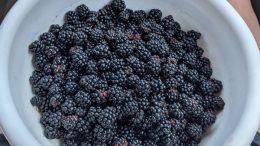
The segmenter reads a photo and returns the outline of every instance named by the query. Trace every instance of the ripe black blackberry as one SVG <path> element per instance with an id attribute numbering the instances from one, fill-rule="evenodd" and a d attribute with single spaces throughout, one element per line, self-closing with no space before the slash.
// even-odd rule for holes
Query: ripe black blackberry
<path id="1" fill-rule="evenodd" d="M 61 30 L 61 26 L 57 24 L 52 24 L 49 28 L 49 32 L 53 33 L 56 37 Z"/>
<path id="2" fill-rule="evenodd" d="M 133 12 L 133 10 L 129 9 L 125 9 L 124 11 L 119 14 L 119 18 L 118 18 L 120 21 L 127 22 L 129 21 L 129 19 Z"/>
<path id="3" fill-rule="evenodd" d="M 182 99 L 182 102 L 183 108 L 186 112 L 188 114 L 192 117 L 198 117 L 202 114 L 204 109 L 203 108 L 195 99 L 189 98 L 185 98 L 187 99 Z"/>
<path id="4" fill-rule="evenodd" d="M 126 80 L 126 76 L 127 76 L 126 72 L 122 71 L 124 70 L 120 70 L 114 73 L 111 73 L 109 78 L 108 81 L 108 82 L 112 84 L 116 84 L 120 86 L 124 85 Z"/>
<path id="5" fill-rule="evenodd" d="M 115 71 L 124 69 L 125 68 L 125 64 L 123 59 L 111 59 L 110 64 L 111 71 Z"/>
<path id="6" fill-rule="evenodd" d="M 74 24 L 79 21 L 79 17 L 75 11 L 68 11 L 65 15 L 65 22 L 69 23 L 70 24 Z"/>
<path id="7" fill-rule="evenodd" d="M 64 103 L 61 105 L 61 109 L 62 113 L 67 114 L 74 114 L 75 110 L 76 110 L 76 106 L 75 102 L 71 99 L 66 99 Z"/>
<path id="8" fill-rule="evenodd" d="M 117 45 L 117 47 L 116 52 L 118 56 L 123 57 L 128 57 L 132 54 L 134 50 L 133 51 L 133 46 L 129 43 L 124 43 Z"/>
<path id="9" fill-rule="evenodd" d="M 57 94 L 51 95 L 49 101 L 50 99 L 50 106 L 54 108 L 59 107 L 62 103 L 64 99 L 63 100 L 63 95 L 58 93 Z"/>
<path id="10" fill-rule="evenodd" d="M 162 67 L 161 74 L 161 76 L 165 78 L 169 78 L 174 76 L 177 70 L 177 66 L 175 64 L 167 63 L 168 64 L 164 64 Z"/>
<path id="11" fill-rule="evenodd" d="M 135 101 L 128 101 L 130 102 L 126 102 L 123 108 L 123 112 L 125 113 L 125 116 L 132 116 L 138 112 L 139 111 L 139 107 L 137 102 Z"/>
<path id="12" fill-rule="evenodd" d="M 101 41 L 103 38 L 104 37 L 103 34 L 102 30 L 96 29 L 91 30 L 88 34 L 89 38 L 92 42 L 97 43 L 101 42 Z"/>
<path id="13" fill-rule="evenodd" d="M 146 62 L 150 60 L 151 56 L 151 55 L 150 51 L 146 48 L 144 47 L 146 46 L 139 46 L 135 48 L 135 53 L 134 53 L 137 58 L 142 61 Z"/>
<path id="14" fill-rule="evenodd" d="M 188 71 L 186 75 L 187 80 L 192 83 L 196 83 L 200 81 L 200 76 L 197 70 L 193 69 L 192 69 L 188 70 Z"/>
<path id="15" fill-rule="evenodd" d="M 108 107 L 104 109 L 100 114 L 97 120 L 103 128 L 107 128 L 105 129 L 113 127 L 114 123 L 116 120 L 116 109 L 111 107 Z"/>
<path id="16" fill-rule="evenodd" d="M 84 52 L 82 47 L 77 46 L 70 49 L 70 51 L 71 63 L 71 68 L 75 69 L 79 69 L 85 66 L 87 63 L 88 58 L 86 53 Z"/>
<path id="17" fill-rule="evenodd" d="M 173 31 L 177 32 L 181 29 L 180 25 L 176 22 L 174 20 L 172 15 L 169 15 L 165 17 L 162 19 L 161 25 L 164 27 L 165 30 L 175 30 Z"/>
<path id="18" fill-rule="evenodd" d="M 61 134 L 61 132 L 57 129 L 50 126 L 46 126 L 45 128 L 44 126 L 44 134 L 46 138 L 51 139 L 59 138 Z"/>
<path id="19" fill-rule="evenodd" d="M 162 81 L 163 80 L 158 79 L 158 80 L 155 79 L 150 82 L 151 90 L 155 93 L 161 93 L 165 90 L 166 86 L 165 85 Z"/>
<path id="20" fill-rule="evenodd" d="M 83 91 L 78 91 L 75 96 L 75 101 L 77 104 L 78 105 L 82 107 L 89 107 L 91 104 L 91 99 L 89 94 Z"/>
<path id="21" fill-rule="evenodd" d="M 80 20 L 84 20 L 83 21 L 87 19 L 89 12 L 89 8 L 84 4 L 82 4 L 76 7 L 76 12 L 80 19 Z"/>
<path id="22" fill-rule="evenodd" d="M 34 54 L 42 53 L 44 49 L 44 45 L 41 41 L 37 40 L 33 42 L 29 45 L 29 51 Z"/>
<path id="23" fill-rule="evenodd" d="M 63 30 L 59 32 L 58 39 L 60 42 L 65 44 L 66 45 L 72 45 L 74 41 L 74 34 L 75 36 L 74 32 L 66 30 L 66 31 Z"/>
<path id="24" fill-rule="evenodd" d="M 51 63 L 49 63 L 45 65 L 43 69 L 44 73 L 47 75 L 51 75 L 52 73 L 52 67 Z"/>
<path id="25" fill-rule="evenodd" d="M 30 82 L 33 86 L 35 84 L 45 75 L 44 72 L 40 71 L 34 70 L 32 74 L 29 79 Z"/>
<path id="26" fill-rule="evenodd" d="M 44 44 L 49 46 L 55 44 L 56 38 L 54 34 L 50 32 L 47 32 L 43 33 L 41 36 L 40 34 L 39 40 Z"/>
<path id="27" fill-rule="evenodd" d="M 158 23 L 160 22 L 162 17 L 162 13 L 161 10 L 157 9 L 153 9 L 149 11 L 148 15 L 148 19 L 152 19 Z"/>
<path id="28" fill-rule="evenodd" d="M 75 33 L 74 37 L 74 41 L 76 45 L 84 46 L 84 45 L 87 40 L 87 36 L 84 32 L 80 31 L 79 31 Z"/>
<path id="29" fill-rule="evenodd" d="M 168 110 L 169 114 L 171 118 L 179 119 L 183 119 L 185 115 L 185 111 L 183 109 L 182 105 L 179 103 L 175 103 L 171 105 L 169 105 Z"/>
<path id="30" fill-rule="evenodd" d="M 146 19 L 146 15 L 145 11 L 141 10 L 137 10 L 133 12 L 130 16 L 130 21 L 136 24 L 140 24 L 141 23 Z"/>
<path id="31" fill-rule="evenodd" d="M 202 137 L 202 132 L 203 134 L 201 125 L 190 123 L 192 124 L 188 124 L 187 128 L 186 126 L 186 131 L 188 135 L 192 138 L 197 141 L 200 141 Z"/>
<path id="32" fill-rule="evenodd" d="M 168 102 L 170 104 L 177 102 L 181 101 L 180 100 L 179 92 L 175 89 L 169 89 L 168 91 L 164 93 L 164 95 L 167 103 Z"/>
<path id="33" fill-rule="evenodd" d="M 120 12 L 124 11 L 124 10 L 126 7 L 125 2 L 122 0 L 113 0 L 111 4 L 113 11 L 117 12 L 115 13 L 120 13 Z"/>
<path id="34" fill-rule="evenodd" d="M 202 114 L 199 118 L 199 120 L 198 120 L 203 129 L 203 131 L 207 130 L 208 126 L 209 128 L 214 122 L 215 124 L 216 116 L 216 115 L 210 112 L 206 112 L 202 113 Z"/>
<path id="35" fill-rule="evenodd" d="M 126 139 L 124 138 L 115 138 L 113 144 L 115 146 L 128 146 L 128 143 Z"/>
<path id="36" fill-rule="evenodd" d="M 95 61 L 88 61 L 88 65 L 87 63 L 85 69 L 85 74 L 88 75 L 93 74 L 97 74 L 97 69 L 98 71 L 97 64 Z"/>
<path id="37" fill-rule="evenodd" d="M 201 35 L 202 34 L 193 30 L 191 30 L 187 32 L 187 36 L 192 38 L 192 39 L 196 40 L 200 39 Z"/>
<path id="38" fill-rule="evenodd" d="M 44 97 L 37 96 L 33 96 L 30 101 L 30 103 L 34 106 L 39 107 L 41 104 L 43 99 L 42 98 Z"/>
<path id="39" fill-rule="evenodd" d="M 98 45 L 93 48 L 92 56 L 93 54 L 95 58 L 99 58 L 100 59 L 109 57 L 111 54 L 110 49 L 109 51 L 109 46 L 105 45 Z"/>
<path id="40" fill-rule="evenodd" d="M 79 90 L 79 85 L 77 83 L 73 82 L 68 82 L 66 83 L 64 88 L 67 94 L 75 94 L 73 93 L 77 92 L 78 88 Z"/>
<path id="41" fill-rule="evenodd" d="M 50 59 L 56 58 L 55 57 L 59 52 L 59 48 L 58 48 L 55 46 L 46 46 L 45 50 L 44 51 L 45 55 Z"/>
<path id="42" fill-rule="evenodd" d="M 151 40 L 147 42 L 146 45 L 147 49 L 154 55 L 158 55 L 164 57 L 167 53 L 169 51 L 169 47 L 165 41 L 163 40 Z"/>
<path id="43" fill-rule="evenodd" d="M 108 100 L 111 102 L 115 104 L 120 104 L 124 101 L 126 97 L 124 92 L 125 92 L 121 87 L 117 86 L 112 86 L 108 91 Z"/>
<path id="44" fill-rule="evenodd" d="M 137 93 L 139 96 L 148 97 L 152 91 L 151 88 L 150 83 L 148 81 L 144 80 L 139 80 L 135 86 L 136 95 Z"/>
<path id="45" fill-rule="evenodd" d="M 99 79 L 97 76 L 93 75 L 88 75 L 81 77 L 79 84 L 80 85 L 86 90 L 89 91 L 87 90 L 94 89 Z"/>
<path id="46" fill-rule="evenodd" d="M 68 61 L 66 57 L 60 56 L 56 56 L 53 61 L 52 64 L 52 69 L 55 75 L 56 74 L 63 73 L 67 71 L 68 66 L 67 61 Z"/>
<path id="47" fill-rule="evenodd" d="M 49 63 L 49 60 L 45 54 L 39 53 L 41 54 L 36 54 L 33 56 L 33 60 L 32 60 L 34 67 L 38 70 L 43 70 L 45 65 L 45 64 Z"/>
<path id="48" fill-rule="evenodd" d="M 49 75 L 45 76 L 43 76 L 38 82 L 37 84 L 42 88 L 45 90 L 49 90 L 48 89 L 53 83 L 53 77 Z"/>
<path id="49" fill-rule="evenodd" d="M 68 116 L 63 116 L 61 120 L 62 126 L 64 129 L 69 130 L 74 130 L 78 121 L 78 116 L 70 115 Z"/>

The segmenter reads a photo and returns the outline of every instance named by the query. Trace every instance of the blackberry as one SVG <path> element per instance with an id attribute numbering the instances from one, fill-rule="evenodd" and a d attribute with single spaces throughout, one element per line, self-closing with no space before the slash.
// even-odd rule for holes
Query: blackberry
<path id="1" fill-rule="evenodd" d="M 61 121 L 63 128 L 67 130 L 71 130 L 75 129 L 76 125 L 78 121 L 78 117 L 73 115 L 69 116 L 63 116 L 63 117 Z"/>
<path id="2" fill-rule="evenodd" d="M 105 45 L 98 45 L 93 48 L 92 56 L 93 54 L 95 58 L 100 58 L 100 59 L 109 57 L 111 54 L 110 49 L 109 51 L 109 46 Z"/>
<path id="3" fill-rule="evenodd" d="M 129 88 L 134 88 L 134 86 L 138 83 L 140 79 L 139 76 L 135 75 L 132 75 L 127 78 L 127 83 L 126 83 Z"/>
<path id="4" fill-rule="evenodd" d="M 88 58 L 86 53 L 83 51 L 81 47 L 75 47 L 71 48 L 70 52 L 72 63 L 71 62 L 71 67 L 75 69 L 78 69 L 85 66 L 87 63 Z"/>
<path id="5" fill-rule="evenodd" d="M 153 55 L 157 55 L 158 54 L 160 56 L 165 56 L 166 54 L 169 50 L 169 48 L 166 42 L 161 40 L 152 40 L 146 43 L 147 50 L 148 49 Z"/>
<path id="6" fill-rule="evenodd" d="M 205 81 L 201 83 L 200 88 L 202 94 L 206 95 L 210 95 L 214 94 L 215 89 L 216 90 L 214 85 L 215 84 L 210 81 Z"/>
<path id="7" fill-rule="evenodd" d="M 143 146 L 157 146 L 157 144 L 151 140 L 146 140 L 143 142 Z"/>
<path id="8" fill-rule="evenodd" d="M 75 34 L 71 31 L 65 31 L 63 30 L 59 32 L 58 39 L 61 43 L 64 43 L 66 45 L 72 45 L 74 41 L 74 36 Z"/>
<path id="9" fill-rule="evenodd" d="M 65 114 L 74 114 L 74 113 L 76 109 L 76 105 L 74 101 L 70 99 L 66 99 L 65 101 L 61 106 L 61 111 Z"/>
<path id="10" fill-rule="evenodd" d="M 130 9 L 126 9 L 119 14 L 119 18 L 118 18 L 120 21 L 127 22 L 129 21 L 129 19 L 133 12 L 134 11 Z"/>
<path id="11" fill-rule="evenodd" d="M 95 107 L 93 106 L 89 108 L 88 112 L 86 117 L 89 121 L 90 122 L 94 124 L 96 124 L 97 120 L 98 117 L 102 110 L 100 107 Z"/>
<path id="12" fill-rule="evenodd" d="M 33 72 L 29 79 L 30 82 L 33 86 L 35 84 L 45 75 L 44 72 L 35 70 L 34 72 L 33 70 Z"/>
<path id="13" fill-rule="evenodd" d="M 192 38 L 192 39 L 196 40 L 200 39 L 201 35 L 202 34 L 193 30 L 191 30 L 187 32 L 187 36 Z"/>
<path id="14" fill-rule="evenodd" d="M 120 70 L 114 73 L 111 73 L 110 78 L 108 80 L 109 83 L 114 84 L 120 85 L 120 86 L 124 84 L 126 80 L 126 73 L 124 71 Z"/>
<path id="15" fill-rule="evenodd" d="M 53 83 L 53 77 L 49 75 L 48 76 L 44 76 L 39 80 L 37 84 L 42 88 L 45 90 L 47 90 Z"/>
<path id="16" fill-rule="evenodd" d="M 216 95 L 213 99 L 212 108 L 213 110 L 218 112 L 219 111 L 223 110 L 223 109 L 225 105 L 225 103 L 221 97 L 217 96 Z"/>
<path id="17" fill-rule="evenodd" d="M 116 120 L 116 109 L 111 107 L 108 107 L 104 109 L 100 114 L 97 120 L 98 120 L 98 121 L 104 129 L 105 128 L 109 128 L 113 127 L 113 125 Z"/>
<path id="18" fill-rule="evenodd" d="M 194 83 L 196 83 L 200 81 L 200 77 L 198 72 L 197 71 L 197 70 L 192 69 L 188 71 L 186 75 L 188 81 Z"/>
<path id="19" fill-rule="evenodd" d="M 114 146 L 128 146 L 128 143 L 126 139 L 124 138 L 115 138 L 114 142 L 113 143 Z"/>
<path id="20" fill-rule="evenodd" d="M 108 14 L 107 10 L 105 9 L 100 9 L 98 12 L 98 20 L 101 22 L 106 24 L 107 23 L 112 19 Z"/>
<path id="21" fill-rule="evenodd" d="M 213 124 L 214 124 L 216 119 L 216 115 L 210 112 L 204 112 L 199 118 L 199 122 L 202 127 L 204 131 Z"/>
<path id="22" fill-rule="evenodd" d="M 187 38 L 183 39 L 182 43 L 183 41 L 183 49 L 187 50 L 188 51 L 192 51 L 196 46 L 196 41 L 190 38 Z"/>
<path id="23" fill-rule="evenodd" d="M 117 86 L 112 86 L 108 91 L 108 95 L 109 101 L 110 101 L 115 104 L 121 104 L 125 99 L 125 95 L 124 91 L 121 87 Z"/>
<path id="24" fill-rule="evenodd" d="M 113 131 L 110 129 L 105 129 L 100 125 L 96 124 L 95 128 L 93 130 L 93 136 L 95 140 L 94 145 L 104 145 L 107 141 L 112 140 L 114 135 L 114 131 Z"/>
<path id="25" fill-rule="evenodd" d="M 197 57 L 198 56 L 194 53 L 188 53 L 184 55 L 183 59 L 185 63 L 191 67 L 195 66 L 198 60 Z"/>
<path id="26" fill-rule="evenodd" d="M 162 13 L 161 10 L 157 9 L 153 9 L 149 11 L 148 15 L 148 19 L 152 19 L 158 23 L 160 22 L 162 17 Z"/>
<path id="27" fill-rule="evenodd" d="M 71 70 L 69 71 L 68 72 L 66 78 L 67 81 L 70 82 L 77 82 L 79 79 L 79 75 L 75 70 Z"/>
<path id="28" fill-rule="evenodd" d="M 213 71 L 211 67 L 209 66 L 202 66 L 204 67 L 200 68 L 199 72 L 202 73 L 208 80 L 212 75 Z"/>
<path id="29" fill-rule="evenodd" d="M 178 68 L 176 73 L 180 75 L 186 75 L 187 74 L 189 69 L 188 68 L 185 64 L 180 64 L 179 63 Z"/>
<path id="30" fill-rule="evenodd" d="M 132 14 L 131 16 L 130 14 L 130 19 L 133 23 L 138 24 L 142 23 L 146 18 L 146 14 L 145 11 L 141 10 L 136 10 L 138 11 L 134 11 Z"/>
<path id="31" fill-rule="evenodd" d="M 97 83 L 99 79 L 97 76 L 93 75 L 85 75 L 87 76 L 82 76 L 80 80 L 79 85 L 82 85 L 80 86 L 85 87 L 83 88 L 87 90 L 94 89 L 95 88 Z"/>
<path id="32" fill-rule="evenodd" d="M 179 102 L 180 98 L 179 96 L 179 92 L 175 89 L 171 89 L 166 92 L 164 94 L 166 101 L 167 102 L 171 104 L 172 103 Z"/>
<path id="33" fill-rule="evenodd" d="M 174 22 L 175 22 L 172 15 L 169 15 L 167 16 L 162 19 L 162 23 L 161 24 L 164 28 L 166 30 L 175 30 Z"/>
<path id="34" fill-rule="evenodd" d="M 129 101 L 128 103 L 127 101 L 123 107 L 123 111 L 125 114 L 125 116 L 131 116 L 135 115 L 138 111 L 139 110 L 138 103 L 135 101 Z"/>
<path id="35" fill-rule="evenodd" d="M 52 59 L 59 53 L 59 49 L 55 46 L 46 46 L 45 50 L 44 51 L 45 55 L 50 59 Z"/>
<path id="36" fill-rule="evenodd" d="M 51 139 L 59 138 L 61 133 L 62 132 L 58 131 L 59 130 L 50 126 L 46 126 L 45 128 L 44 126 L 44 134 L 46 138 Z"/>
<path id="37" fill-rule="evenodd" d="M 183 119 L 185 115 L 185 111 L 182 109 L 182 105 L 178 103 L 173 103 L 175 104 L 169 105 L 168 109 L 170 117 L 172 118 L 179 119 Z"/>
<path id="38" fill-rule="evenodd" d="M 52 69 L 54 73 L 54 74 L 63 73 L 67 71 L 68 66 L 67 61 L 68 61 L 66 57 L 58 56 L 56 56 L 53 61 L 52 64 Z"/>
<path id="39" fill-rule="evenodd" d="M 138 139 L 133 139 L 129 141 L 129 146 L 142 146 L 142 141 Z"/>
<path id="40" fill-rule="evenodd" d="M 185 98 L 187 99 L 182 99 L 183 104 L 182 104 L 184 109 L 187 113 L 188 114 L 193 117 L 198 117 L 202 114 L 203 110 L 203 107 L 198 103 L 199 102 L 191 98 Z"/>
<path id="41" fill-rule="evenodd" d="M 89 8 L 84 4 L 82 4 L 76 7 L 76 12 L 80 19 L 81 20 L 86 20 L 88 16 L 89 12 Z"/>
<path id="42" fill-rule="evenodd" d="M 193 52 L 199 57 L 203 57 L 202 56 L 204 52 L 204 50 L 200 47 L 198 46 L 193 48 Z"/>
<path id="43" fill-rule="evenodd" d="M 61 26 L 57 24 L 52 24 L 49 28 L 49 32 L 53 33 L 56 37 L 61 30 Z"/>
<path id="44" fill-rule="evenodd" d="M 165 78 L 169 78 L 174 76 L 177 70 L 177 66 L 174 64 L 165 64 L 162 66 L 161 75 Z"/>
<path id="45" fill-rule="evenodd" d="M 54 108 L 55 108 L 61 105 L 64 99 L 63 98 L 62 94 L 56 93 L 58 94 L 55 94 L 49 97 L 51 98 L 49 99 L 50 101 L 50 106 Z"/>
<path id="46" fill-rule="evenodd" d="M 192 138 L 197 141 L 201 141 L 200 140 L 202 137 L 202 129 L 201 125 L 195 124 L 191 124 L 193 123 L 189 124 L 186 128 L 186 131 L 188 135 Z"/>
<path id="47" fill-rule="evenodd" d="M 38 84 L 34 84 L 32 87 L 32 89 L 33 93 L 39 96 L 45 96 L 47 92 L 45 92 L 47 91 L 42 88 L 41 84 L 37 83 Z"/>
<path id="48" fill-rule="evenodd" d="M 130 65 L 130 66 L 133 70 L 134 73 L 141 76 L 144 75 L 145 71 L 145 64 L 137 59 L 136 57 L 130 56 L 127 60 L 127 64 Z"/>
<path id="49" fill-rule="evenodd" d="M 176 90 L 180 85 L 175 78 L 170 78 L 165 80 L 165 85 L 167 89 L 172 90 L 170 89 Z"/>
<path id="50" fill-rule="evenodd" d="M 102 59 L 98 61 L 97 64 L 97 69 L 100 71 L 109 71 L 111 68 L 111 61 L 107 59 Z"/>
<path id="51" fill-rule="evenodd" d="M 120 12 L 124 11 L 124 10 L 126 7 L 125 2 L 122 0 L 113 0 L 111 4 L 112 8 L 116 13 L 120 13 Z"/>
<path id="52" fill-rule="evenodd" d="M 136 47 L 135 50 L 135 56 L 140 60 L 146 62 L 150 60 L 151 56 L 151 54 L 149 50 L 144 47 L 146 46 L 138 46 L 140 47 Z"/>
<path id="53" fill-rule="evenodd" d="M 75 11 L 68 11 L 65 15 L 65 22 L 69 23 L 70 24 L 74 24 L 79 21 L 79 17 Z"/>
<path id="54" fill-rule="evenodd" d="M 74 99 L 75 97 L 75 101 L 77 104 L 78 105 L 82 107 L 89 107 L 91 104 L 91 99 L 89 94 L 83 91 L 78 91 L 75 96 Z"/>
<path id="55" fill-rule="evenodd" d="M 81 134 L 86 134 L 90 133 L 91 123 L 90 125 L 89 121 L 82 118 L 79 118 L 77 121 L 76 127 L 78 132 L 79 131 Z"/>
<path id="56" fill-rule="evenodd" d="M 94 29 L 90 31 L 88 35 L 88 36 L 91 41 L 95 43 L 99 43 L 103 38 L 104 37 L 103 34 L 102 30 L 96 29 Z"/>
<path id="57" fill-rule="evenodd" d="M 78 88 L 79 90 L 79 85 L 77 83 L 73 82 L 68 82 L 66 83 L 64 88 L 65 88 L 66 93 L 71 94 L 75 94 L 73 93 L 77 92 Z"/>
<path id="58" fill-rule="evenodd" d="M 48 45 L 53 45 L 55 43 L 56 39 L 55 35 L 53 33 L 49 32 L 47 32 L 43 33 L 42 35 L 40 35 L 39 39 L 43 44 Z"/>
<path id="59" fill-rule="evenodd" d="M 107 96 L 107 91 L 103 90 L 95 90 L 90 94 L 91 98 L 91 102 L 97 105 L 101 105 L 106 103 L 107 102 L 107 98 L 108 94 Z"/>
<path id="60" fill-rule="evenodd" d="M 76 45 L 84 46 L 85 43 L 87 39 L 87 35 L 83 32 L 82 31 L 78 31 L 78 33 L 77 31 L 73 37 L 75 37 L 73 39 Z"/>
<path id="61" fill-rule="evenodd" d="M 222 82 L 216 79 L 212 78 L 210 81 L 213 83 L 214 87 L 214 91 L 215 93 L 219 93 L 222 89 L 223 87 Z"/>
<path id="62" fill-rule="evenodd" d="M 34 54 L 42 53 L 44 48 L 44 45 L 41 41 L 37 40 L 33 42 L 29 45 L 29 51 Z"/>
<path id="63" fill-rule="evenodd" d="M 160 93 L 164 91 L 166 87 L 165 88 L 165 84 L 161 81 L 163 80 L 157 79 L 159 80 L 153 80 L 150 82 L 151 90 L 155 93 Z"/>
<path id="64" fill-rule="evenodd" d="M 47 75 L 51 75 L 52 73 L 52 65 L 49 63 L 45 65 L 43 69 L 44 73 Z"/>
<path id="65" fill-rule="evenodd" d="M 45 65 L 45 64 L 49 63 L 49 61 L 46 55 L 42 54 L 35 54 L 33 57 L 33 61 L 32 61 L 35 68 L 35 69 L 39 70 L 43 70 Z"/>
<path id="66" fill-rule="evenodd" d="M 135 86 L 136 93 L 140 96 L 147 97 L 148 97 L 151 92 L 152 92 L 151 88 L 150 83 L 144 80 L 139 80 Z"/>
<path id="67" fill-rule="evenodd" d="M 96 74 L 98 69 L 97 66 L 96 62 L 92 61 L 88 61 L 88 63 L 86 65 L 85 70 L 85 74 L 87 75 L 90 74 L 88 75 L 92 74 Z"/>
<path id="68" fill-rule="evenodd" d="M 52 113 L 48 116 L 48 120 L 49 126 L 52 126 L 53 128 L 57 128 L 61 127 L 61 123 L 62 115 L 60 112 L 54 112 L 56 113 Z"/>
<path id="69" fill-rule="evenodd" d="M 69 31 L 73 32 L 77 29 L 74 27 L 75 26 L 68 23 L 64 23 L 61 28 L 61 31 Z"/>
<path id="70" fill-rule="evenodd" d="M 30 103 L 34 106 L 39 107 L 41 105 L 42 101 L 42 98 L 44 98 L 39 96 L 35 96 L 31 98 Z"/>
<path id="71" fill-rule="evenodd" d="M 124 69 L 125 65 L 124 61 L 122 60 L 124 59 L 113 59 L 110 61 L 110 65 L 111 71 L 115 71 L 119 70 Z"/>
<path id="72" fill-rule="evenodd" d="M 129 43 L 124 43 L 117 45 L 117 49 L 116 52 L 118 56 L 123 57 L 128 57 L 132 54 L 134 50 L 133 51 L 133 46 Z"/>

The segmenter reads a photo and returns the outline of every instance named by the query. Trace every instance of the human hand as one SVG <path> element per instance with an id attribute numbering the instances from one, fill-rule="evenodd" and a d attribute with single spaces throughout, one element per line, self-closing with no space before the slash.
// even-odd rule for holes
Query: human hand
<path id="1" fill-rule="evenodd" d="M 260 46 L 260 30 L 259 23 L 255 14 L 252 7 L 251 2 L 250 0 L 228 0 L 233 7 L 234 7 L 244 20 L 247 24 L 255 38 L 258 45 L 259 48 Z"/>

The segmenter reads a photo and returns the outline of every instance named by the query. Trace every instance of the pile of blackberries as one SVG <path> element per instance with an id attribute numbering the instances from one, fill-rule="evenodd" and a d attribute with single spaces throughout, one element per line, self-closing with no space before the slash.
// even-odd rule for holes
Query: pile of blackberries
<path id="1" fill-rule="evenodd" d="M 180 24 L 174 20 L 171 15 L 162 18 L 162 12 L 158 9 L 152 9 L 147 13 L 142 10 L 135 10 L 127 9 L 124 0 L 115 0 L 98 11 L 92 11 L 84 4 L 77 7 L 75 11 L 68 11 L 65 16 L 65 22 L 62 26 L 55 24 L 51 25 L 49 31 L 44 33 L 28 47 L 33 56 L 33 64 L 35 69 L 30 78 L 32 89 L 35 95 L 31 100 L 32 105 L 37 107 L 41 114 L 40 121 L 44 129 L 45 136 L 50 139 L 59 139 L 67 146 L 197 146 L 203 135 L 216 119 L 216 114 L 223 109 L 225 103 L 218 95 L 222 88 L 222 82 L 211 77 L 212 71 L 209 59 L 203 56 L 203 49 L 196 44 L 201 34 L 193 30 L 185 32 L 181 28 Z"/>

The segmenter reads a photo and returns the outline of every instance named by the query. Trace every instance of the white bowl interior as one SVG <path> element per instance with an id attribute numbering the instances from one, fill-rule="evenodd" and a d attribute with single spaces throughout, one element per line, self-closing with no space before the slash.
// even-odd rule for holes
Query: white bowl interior
<path id="1" fill-rule="evenodd" d="M 181 24 L 184 30 L 196 29 L 203 34 L 202 38 L 199 42 L 205 50 L 204 55 L 210 58 L 214 71 L 214 77 L 223 81 L 224 87 L 223 91 L 221 95 L 224 99 L 226 103 L 224 111 L 219 114 L 216 122 L 202 141 L 201 146 L 205 146 L 212 145 L 216 146 L 223 145 L 227 140 L 236 127 L 241 116 L 240 115 L 245 109 L 247 90 L 247 79 L 248 75 L 245 57 L 243 50 L 234 34 L 234 30 L 230 26 L 217 10 L 208 1 L 200 0 L 193 1 L 187 0 L 166 0 L 162 1 L 154 0 L 126 0 L 127 6 L 133 9 L 141 9 L 148 10 L 152 8 L 158 8 L 162 9 L 164 15 L 172 14 L 177 21 Z M 21 118 L 26 126 L 38 141 L 45 146 L 58 145 L 58 140 L 47 140 L 43 135 L 43 130 L 39 122 L 40 114 L 30 105 L 30 99 L 32 96 L 31 88 L 28 80 L 33 70 L 31 62 L 31 56 L 28 52 L 28 45 L 42 33 L 48 31 L 48 27 L 53 23 L 63 24 L 63 17 L 66 11 L 72 10 L 78 5 L 84 3 L 88 5 L 90 9 L 97 10 L 110 1 L 108 0 L 39 0 L 30 12 L 26 16 L 19 27 L 15 37 L 12 43 L 10 60 L 9 61 L 9 75 L 10 87 L 12 94 L 13 100 Z"/>

